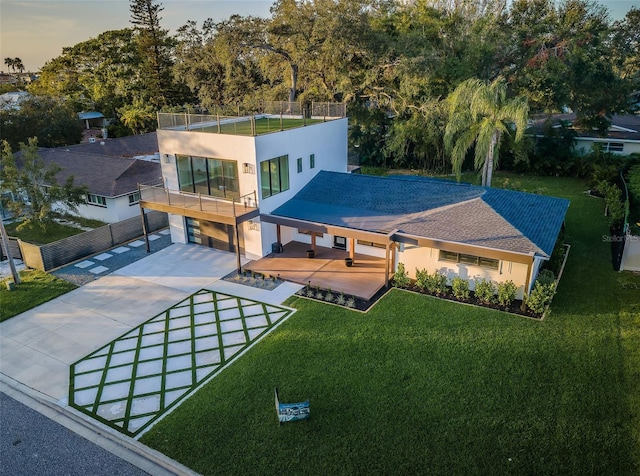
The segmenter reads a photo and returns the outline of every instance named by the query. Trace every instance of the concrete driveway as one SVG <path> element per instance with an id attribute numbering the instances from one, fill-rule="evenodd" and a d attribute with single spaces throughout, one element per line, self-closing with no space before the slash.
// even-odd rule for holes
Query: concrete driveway
<path id="1" fill-rule="evenodd" d="M 101 347 L 202 288 L 211 289 L 278 305 L 301 286 L 285 283 L 270 292 L 224 281 L 220 279 L 235 269 L 235 255 L 195 245 L 174 244 L 166 248 L 110 274 L 0 324 L 0 373 L 44 394 L 62 404 L 66 404 L 69 390 L 69 365 Z"/>

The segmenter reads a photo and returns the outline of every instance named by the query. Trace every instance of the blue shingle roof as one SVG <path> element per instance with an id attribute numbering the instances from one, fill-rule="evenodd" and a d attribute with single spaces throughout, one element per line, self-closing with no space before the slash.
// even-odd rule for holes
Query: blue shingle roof
<path id="1" fill-rule="evenodd" d="M 549 256 L 552 251 L 569 204 L 568 200 L 507 190 L 487 188 L 424 177 L 403 176 L 385 177 L 322 171 L 289 201 L 273 211 L 272 215 L 349 228 L 385 233 L 395 230 L 416 236 L 457 242 L 524 253 L 533 253 Z"/>

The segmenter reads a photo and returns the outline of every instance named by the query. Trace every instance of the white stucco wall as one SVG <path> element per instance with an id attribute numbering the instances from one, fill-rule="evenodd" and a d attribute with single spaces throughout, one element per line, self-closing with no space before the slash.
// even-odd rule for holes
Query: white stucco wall
<path id="1" fill-rule="evenodd" d="M 497 270 L 460 263 L 439 260 L 439 249 L 429 248 L 404 244 L 402 251 L 398 251 L 396 257 L 396 263 L 403 263 L 410 277 L 415 280 L 416 274 L 416 269 L 425 269 L 431 273 L 437 270 L 445 274 L 450 282 L 453 277 L 458 276 L 469 280 L 470 289 L 475 290 L 475 279 L 484 279 L 499 282 L 512 281 L 518 286 L 517 299 L 522 299 L 527 277 L 527 265 L 508 261 L 501 260 Z"/>
<path id="2" fill-rule="evenodd" d="M 288 155 L 289 175 L 289 190 L 285 191 L 264 199 L 259 196 L 260 213 L 269 213 L 290 199 L 297 193 L 321 170 L 343 172 L 347 172 L 347 134 L 348 118 L 343 118 L 322 123 L 256 137 L 256 188 L 260 191 L 259 182 L 260 178 L 259 174 L 260 162 L 284 155 Z M 276 226 L 271 224 L 263 224 L 262 231 L 262 251 L 252 250 L 263 256 L 271 252 L 271 244 L 277 240 Z M 310 168 L 310 154 L 315 154 L 315 168 Z M 302 172 L 297 172 L 297 158 L 302 158 Z M 322 243 L 318 240 L 318 246 L 331 246 Z"/>
<path id="3" fill-rule="evenodd" d="M 575 151 L 580 155 L 585 155 L 591 153 L 594 143 L 624 143 L 623 152 L 611 152 L 616 154 L 627 155 L 638 152 L 640 152 L 640 140 L 636 141 L 629 141 L 618 139 L 600 138 L 602 139 L 584 138 L 577 138 L 576 140 Z"/>
<path id="4" fill-rule="evenodd" d="M 640 272 L 640 236 L 629 235 L 625 237 L 626 241 L 621 264 L 621 270 L 626 270 Z"/>
<path id="5" fill-rule="evenodd" d="M 140 209 L 138 204 L 129 205 L 128 195 L 114 198 L 106 198 L 106 207 L 87 204 L 79 205 L 76 212 L 60 207 L 60 210 L 65 211 L 71 214 L 90 219 L 100 220 L 106 223 L 115 223 L 136 216 L 140 216 Z"/>
<path id="6" fill-rule="evenodd" d="M 255 192 L 262 213 L 268 213 L 291 198 L 321 170 L 347 172 L 347 133 L 348 119 L 344 118 L 283 131 L 251 137 L 191 131 L 158 130 L 157 134 L 163 174 L 166 187 L 173 190 L 179 190 L 176 160 L 176 155 L 195 156 L 237 161 L 238 166 L 240 194 L 243 195 Z M 260 162 L 278 157 L 283 155 L 288 155 L 289 175 L 289 190 L 264 199 L 260 198 Z M 271 244 L 277 240 L 275 225 L 261 223 L 257 218 L 243 225 L 245 252 L 248 257 L 261 257 L 271 252 Z M 178 227 L 178 220 L 170 219 L 173 240 L 185 235 L 184 225 L 174 231 L 174 227 Z M 253 164 L 252 173 L 244 173 L 244 163 Z M 303 168 L 301 173 L 297 172 L 297 158 L 302 158 Z M 315 168 L 310 168 L 310 154 L 315 154 Z M 169 160 L 165 162 L 165 155 L 169 155 Z"/>

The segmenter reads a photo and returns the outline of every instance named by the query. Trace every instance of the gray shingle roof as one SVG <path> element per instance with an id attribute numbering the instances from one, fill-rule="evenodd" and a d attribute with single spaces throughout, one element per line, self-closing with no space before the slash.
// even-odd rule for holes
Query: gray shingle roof
<path id="1" fill-rule="evenodd" d="M 487 188 L 419 177 L 379 177 L 322 171 L 293 198 L 272 212 L 273 215 L 319 223 L 382 233 L 388 233 L 396 229 L 405 234 L 521 253 L 534 253 L 544 256 L 551 254 L 569 205 L 568 200 L 507 190 Z"/>
<path id="2" fill-rule="evenodd" d="M 132 157 L 146 155 L 152 155 L 158 153 L 159 149 L 156 131 L 151 133 L 123 137 L 119 138 L 97 139 L 95 143 L 85 143 L 64 147 L 59 149 L 104 156 L 125 157 Z"/>
<path id="3" fill-rule="evenodd" d="M 130 158 L 135 156 L 150 155 L 159 152 L 156 133 L 146 134 L 105 140 L 103 146 L 99 141 L 52 149 L 40 148 L 38 152 L 46 164 L 55 163 L 63 169 L 56 176 L 58 183 L 63 184 L 69 176 L 73 175 L 75 185 L 86 185 L 90 193 L 107 197 L 115 197 L 136 192 L 138 183 L 153 183 L 162 180 L 161 163 Z"/>
<path id="4" fill-rule="evenodd" d="M 74 175 L 74 184 L 87 186 L 90 193 L 107 197 L 114 197 L 131 193 L 137 190 L 137 183 L 145 183 L 156 182 L 162 178 L 161 165 L 155 162 L 133 159 L 72 152 L 68 152 L 64 149 L 40 149 L 39 154 L 46 164 L 57 163 L 62 169 L 56 176 L 59 184 L 63 184 L 69 176 Z"/>
<path id="5" fill-rule="evenodd" d="M 640 115 L 628 114 L 626 115 L 614 115 L 610 118 L 612 126 L 617 126 L 628 130 L 620 130 L 610 129 L 604 137 L 597 131 L 592 131 L 576 129 L 578 137 L 609 139 L 636 141 L 640 140 Z M 563 113 L 565 114 L 544 115 L 533 117 L 531 126 L 527 130 L 528 133 L 540 135 L 544 134 L 545 130 L 545 122 L 550 119 L 553 125 L 558 124 L 563 120 L 572 124 L 576 119 L 576 113 Z"/>

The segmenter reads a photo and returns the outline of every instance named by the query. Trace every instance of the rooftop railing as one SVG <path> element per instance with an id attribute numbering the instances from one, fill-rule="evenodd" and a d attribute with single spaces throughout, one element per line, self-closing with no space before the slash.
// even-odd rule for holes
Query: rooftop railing
<path id="1" fill-rule="evenodd" d="M 342 103 L 319 103 L 261 102 L 258 107 L 249 109 L 238 107 L 236 115 L 231 115 L 228 107 L 212 110 L 213 114 L 177 113 L 158 113 L 158 129 L 164 130 L 193 131 L 237 135 L 253 136 L 291 129 L 342 118 L 346 116 L 346 105 Z"/>

